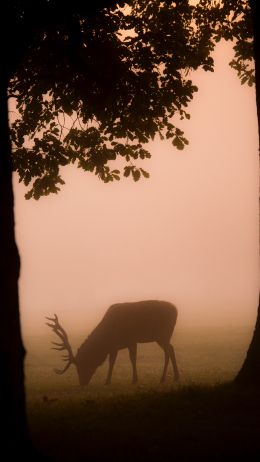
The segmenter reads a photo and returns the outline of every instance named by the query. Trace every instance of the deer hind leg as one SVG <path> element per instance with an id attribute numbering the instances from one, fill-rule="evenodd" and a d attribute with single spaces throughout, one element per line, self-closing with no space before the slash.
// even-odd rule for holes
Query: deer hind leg
<path id="1" fill-rule="evenodd" d="M 106 385 L 110 385 L 111 383 L 111 381 L 113 369 L 116 359 L 118 351 L 116 350 L 112 352 L 110 352 L 109 357 L 109 368 L 107 378 L 105 384 Z"/>
<path id="2" fill-rule="evenodd" d="M 164 355 L 165 359 L 164 363 L 164 367 L 162 375 L 160 382 L 161 383 L 163 383 L 165 381 L 170 357 L 170 345 L 168 344 L 163 344 L 159 342 L 158 341 L 159 346 L 164 350 Z"/>
<path id="3" fill-rule="evenodd" d="M 174 378 L 175 381 L 178 381 L 180 376 L 179 377 L 179 373 L 176 360 L 175 353 L 173 346 L 171 344 L 169 345 L 170 349 L 170 356 L 173 368 Z"/>
<path id="4" fill-rule="evenodd" d="M 128 348 L 129 350 L 129 354 L 133 369 L 133 373 L 132 384 L 137 383 L 138 379 L 137 374 L 136 362 L 137 356 L 137 344 L 133 344 Z"/>

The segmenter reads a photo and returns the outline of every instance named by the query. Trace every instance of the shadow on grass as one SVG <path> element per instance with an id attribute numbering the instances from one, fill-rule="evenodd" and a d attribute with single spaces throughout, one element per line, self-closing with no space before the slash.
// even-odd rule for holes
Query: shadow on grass
<path id="1" fill-rule="evenodd" d="M 165 391 L 137 391 L 129 395 L 106 397 L 92 399 L 81 397 L 77 400 L 68 397 L 56 400 L 48 397 L 28 409 L 32 435 L 36 445 L 55 462 L 81 462 L 85 461 L 96 462 L 154 461 L 159 462 L 229 461 L 242 458 L 248 462 L 259 460 L 260 448 L 260 397 L 259 390 L 241 389 L 227 384 L 211 387 L 187 386 Z"/>

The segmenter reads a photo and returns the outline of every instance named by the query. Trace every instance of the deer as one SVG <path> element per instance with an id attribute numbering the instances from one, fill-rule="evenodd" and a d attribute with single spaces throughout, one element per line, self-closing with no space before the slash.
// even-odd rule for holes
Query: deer
<path id="1" fill-rule="evenodd" d="M 78 349 L 76 355 L 74 356 L 67 334 L 59 322 L 57 314 L 53 318 L 45 317 L 49 322 L 46 323 L 59 338 L 62 343 L 52 342 L 55 346 L 53 349 L 61 351 L 66 351 L 66 356 L 62 359 L 67 363 L 63 369 L 53 369 L 58 374 L 64 374 L 72 364 L 76 365 L 80 386 L 88 385 L 97 368 L 109 357 L 109 365 L 108 372 L 105 384 L 110 385 L 114 366 L 117 357 L 118 351 L 127 348 L 132 366 L 132 383 L 137 384 L 138 380 L 136 363 L 137 359 L 137 344 L 141 343 L 156 342 L 164 350 L 164 365 L 160 383 L 165 382 L 169 361 L 171 360 L 173 371 L 174 380 L 179 381 L 179 373 L 176 360 L 174 348 L 170 342 L 177 319 L 177 310 L 175 306 L 169 302 L 153 300 L 113 304 L 107 310 L 103 318 Z"/>

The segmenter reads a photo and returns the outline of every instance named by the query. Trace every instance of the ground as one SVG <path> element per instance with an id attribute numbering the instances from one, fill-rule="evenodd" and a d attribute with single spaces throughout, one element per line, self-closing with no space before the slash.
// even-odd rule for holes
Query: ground
<path id="1" fill-rule="evenodd" d="M 181 383 L 177 385 L 172 383 L 172 372 L 170 368 L 166 385 L 158 385 L 163 363 L 163 354 L 156 344 L 139 346 L 138 365 L 140 381 L 137 386 L 131 385 L 131 369 L 127 352 L 120 352 L 111 387 L 104 387 L 107 364 L 100 368 L 87 388 L 79 388 L 76 373 L 73 369 L 62 376 L 54 375 L 53 366 L 60 366 L 59 353 L 49 349 L 50 337 L 27 339 L 28 358 L 26 367 L 28 412 L 32 436 L 37 447 L 55 462 L 111 461 L 115 462 L 176 461 L 228 461 L 241 457 L 250 462 L 258 459 L 260 451 L 260 395 L 258 390 L 234 388 L 232 381 L 243 359 L 250 336 L 250 329 L 194 329 L 184 336 L 182 332 L 176 333 L 176 353 L 181 373 Z M 77 345 L 77 338 L 73 339 L 73 344 Z"/>

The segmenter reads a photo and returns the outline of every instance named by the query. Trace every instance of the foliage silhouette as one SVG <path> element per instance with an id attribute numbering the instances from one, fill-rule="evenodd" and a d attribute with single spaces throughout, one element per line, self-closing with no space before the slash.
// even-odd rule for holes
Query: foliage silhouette
<path id="1" fill-rule="evenodd" d="M 235 48 L 236 55 L 231 64 L 237 70 L 242 83 L 253 84 L 252 53 L 252 33 L 250 28 L 247 1 L 233 2 L 234 12 L 230 13 L 230 2 L 225 2 L 222 9 L 218 3 L 203 1 L 196 6 L 191 6 L 188 0 L 175 2 L 163 1 L 134 1 L 126 8 L 105 9 L 90 18 L 80 14 L 73 16 L 73 21 L 49 25 L 40 29 L 10 82 L 9 93 L 15 99 L 19 116 L 12 126 L 13 162 L 21 181 L 31 187 L 25 197 L 39 199 L 41 195 L 58 192 L 63 182 L 59 168 L 74 162 L 83 170 L 92 172 L 105 182 L 120 180 L 120 172 L 113 161 L 120 157 L 126 162 L 122 173 L 138 181 L 142 176 L 149 177 L 148 172 L 138 166 L 138 160 L 151 157 L 144 145 L 158 134 L 161 139 L 171 139 L 174 147 L 181 150 L 188 142 L 178 124 L 179 119 L 190 118 L 187 107 L 197 89 L 190 79 L 190 71 L 202 68 L 206 71 L 214 71 L 214 64 L 211 54 L 217 42 L 222 38 L 229 39 L 238 38 Z"/>

